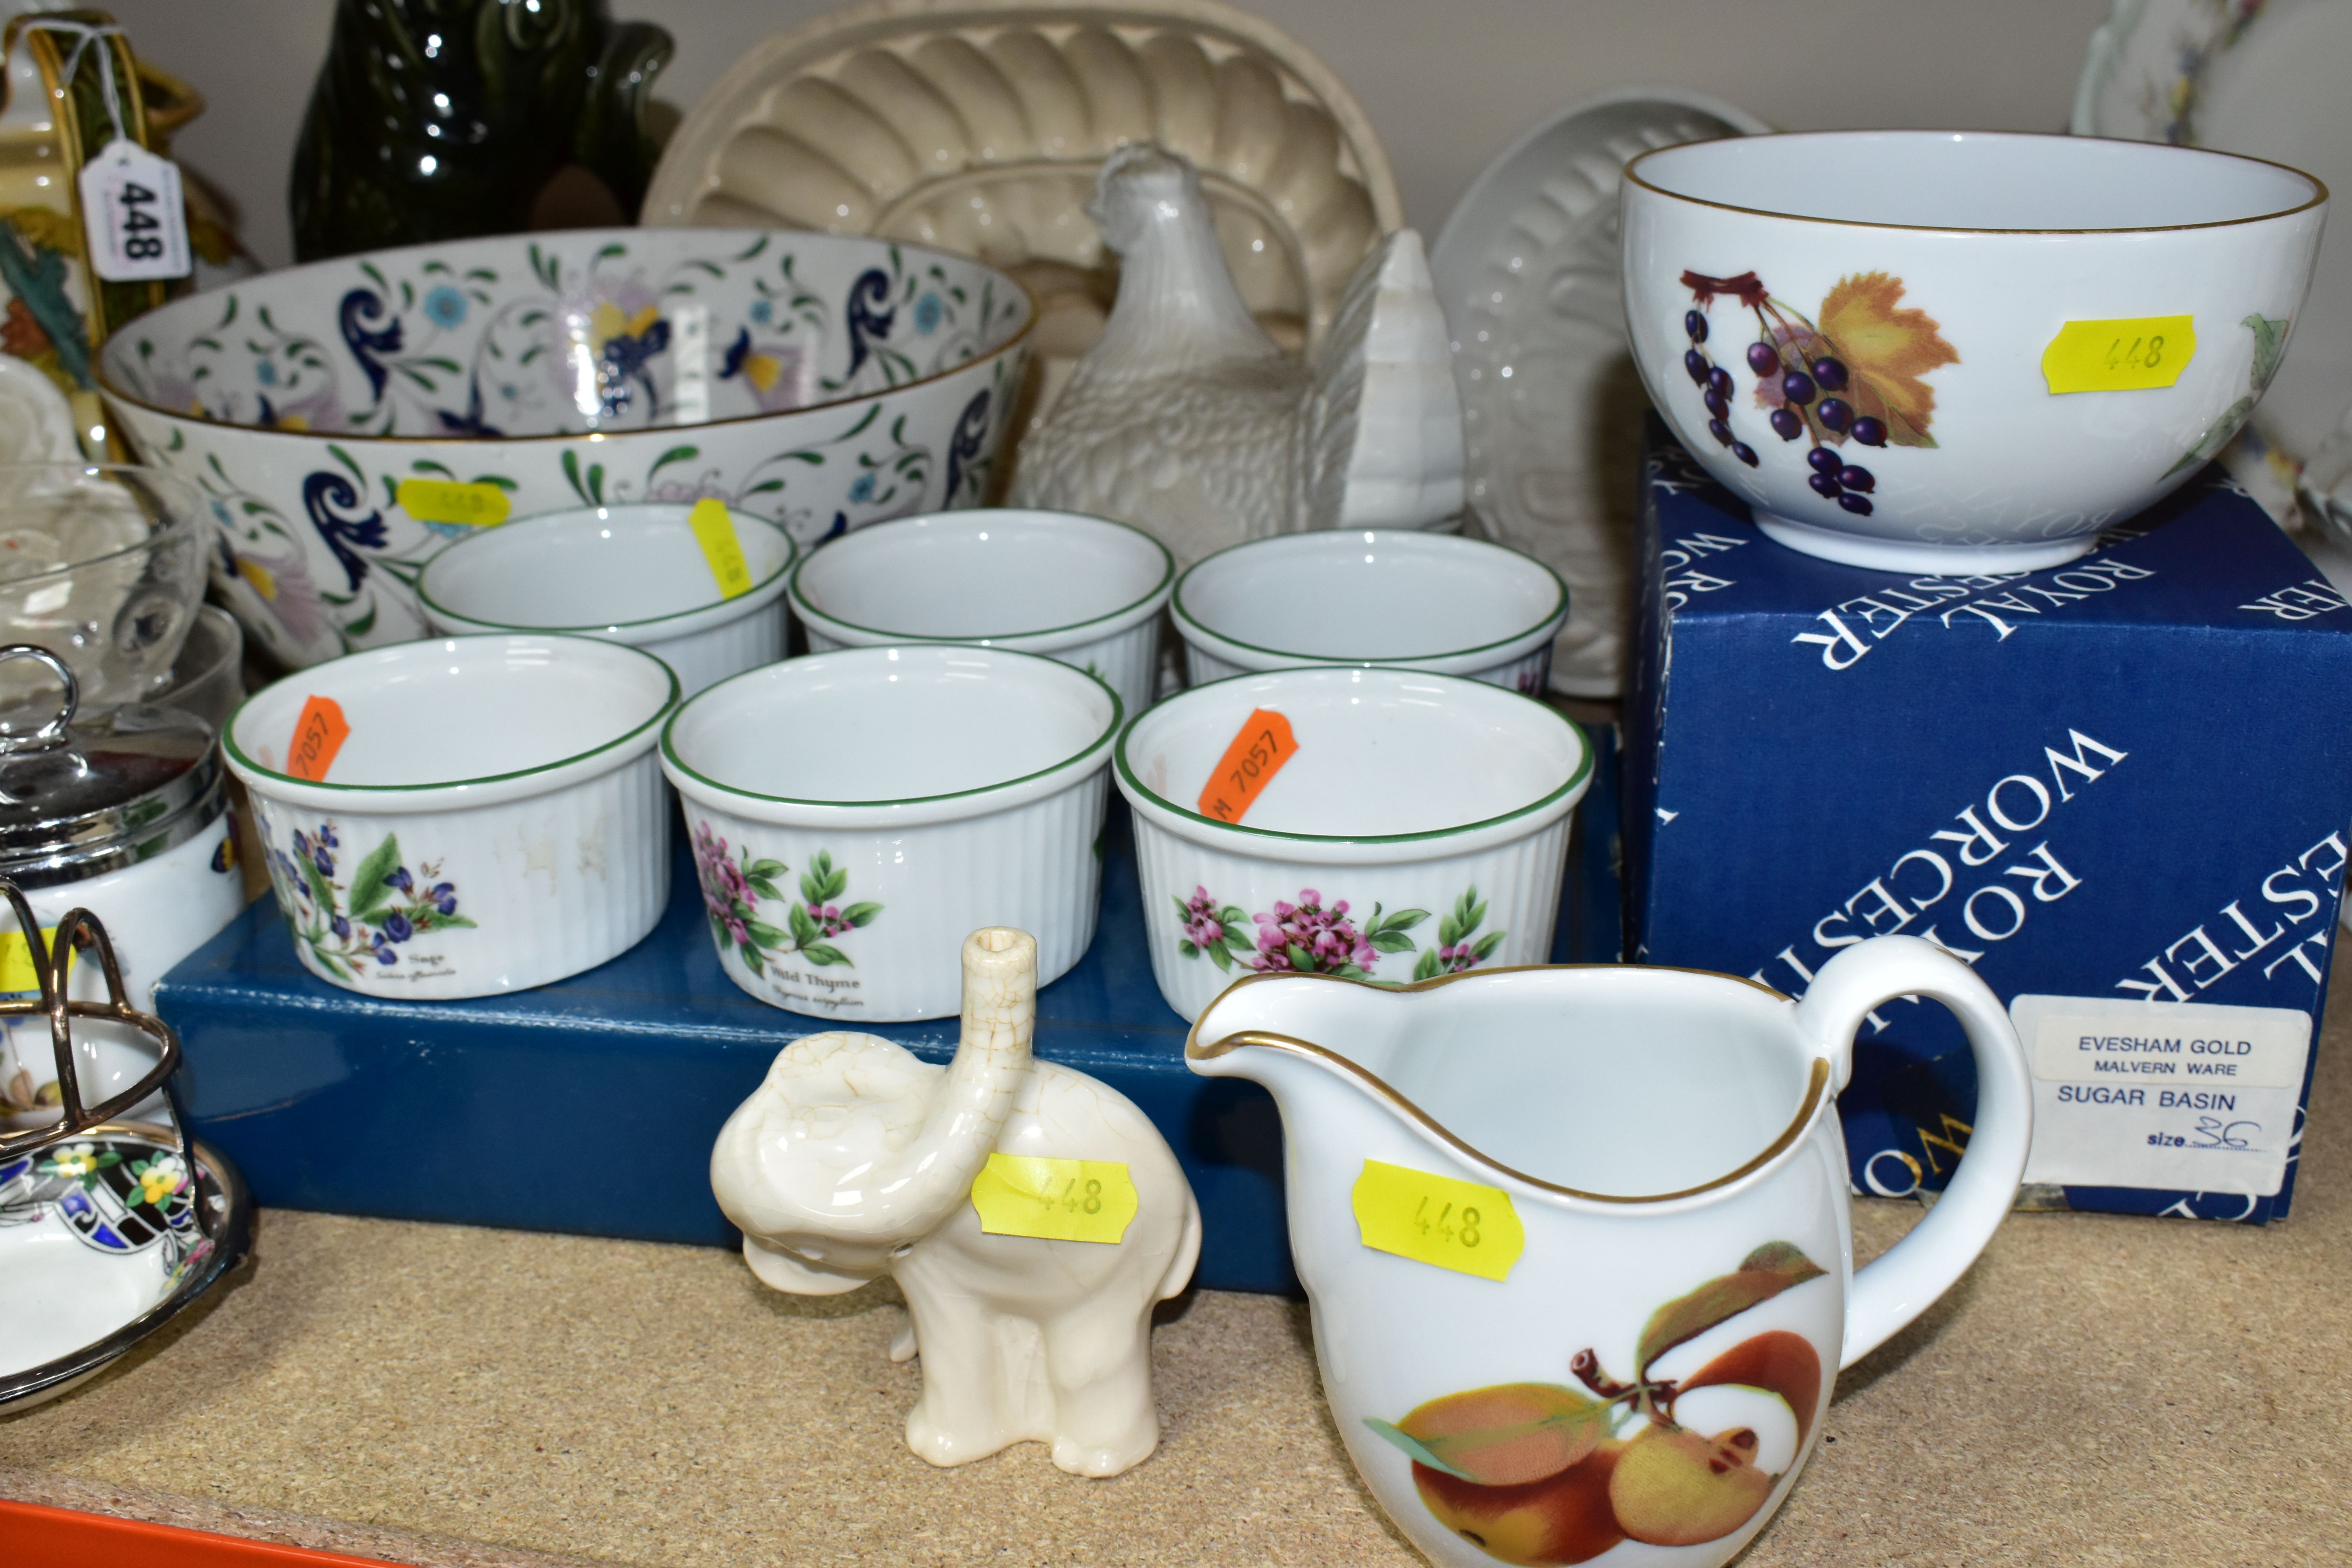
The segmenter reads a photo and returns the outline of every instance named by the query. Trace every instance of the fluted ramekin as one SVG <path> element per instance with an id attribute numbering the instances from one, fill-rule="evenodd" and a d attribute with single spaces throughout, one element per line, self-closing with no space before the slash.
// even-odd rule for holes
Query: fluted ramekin
<path id="1" fill-rule="evenodd" d="M 1192 689 L 1147 710 L 1123 732 L 1115 754 L 1118 785 L 1133 810 L 1150 958 L 1163 997 L 1191 1020 L 1235 977 L 1267 971 L 1329 973 L 1381 983 L 1549 960 L 1573 808 L 1591 783 L 1591 750 L 1578 725 L 1551 707 L 1481 680 L 1419 672 L 1327 667 L 1253 673 Z M 1284 717 L 1297 746 L 1236 823 L 1195 809 L 1214 768 L 1261 710 Z"/>
<path id="2" fill-rule="evenodd" d="M 439 1001 L 527 989 L 596 966 L 631 947 L 653 929 L 667 902 L 669 862 L 665 792 L 653 747 L 677 699 L 677 679 L 658 658 L 635 648 L 581 637 L 495 635 L 428 640 L 363 651 L 299 671 L 250 697 L 231 718 L 224 741 L 229 768 L 247 785 L 277 897 L 305 968 L 337 985 L 371 994 Z M 348 732 L 318 781 L 287 770 L 298 730 L 313 698 L 330 702 Z"/>
<path id="3" fill-rule="evenodd" d="M 952 1016 L 961 1008 L 961 944 L 978 927 L 1013 926 L 1036 937 L 1041 985 L 1066 973 L 1092 943 L 1098 903 L 1107 767 L 1124 710 L 1104 681 L 1048 657 L 961 644 L 841 649 L 785 661 L 721 682 L 683 706 L 663 731 L 661 765 L 680 795 L 714 942 L 726 973 L 751 995 L 790 1011 L 846 1021 L 900 1021 Z"/>
<path id="4" fill-rule="evenodd" d="M 1130 715 L 1150 704 L 1156 679 L 1160 616 L 1177 577 L 1174 558 L 1157 539 L 1129 525 L 1084 514 L 1019 509 L 979 509 L 879 522 L 836 538 L 805 558 L 791 574 L 790 599 L 807 633 L 811 650 L 955 640 L 1041 654 L 1095 674 L 1114 690 Z"/>

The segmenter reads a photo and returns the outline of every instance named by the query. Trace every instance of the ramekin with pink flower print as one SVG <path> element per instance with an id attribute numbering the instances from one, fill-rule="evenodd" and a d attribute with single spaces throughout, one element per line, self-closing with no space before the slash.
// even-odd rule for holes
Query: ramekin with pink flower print
<path id="1" fill-rule="evenodd" d="M 1388 669 L 1311 668 L 1248 674 L 1192 689 L 1150 709 L 1125 730 L 1114 755 L 1117 784 L 1132 808 L 1151 960 L 1163 997 L 1189 1020 L 1239 975 L 1269 972 L 1324 973 L 1377 984 L 1405 984 L 1477 968 L 1543 963 L 1549 953 L 1573 808 L 1591 778 L 1591 749 L 1576 723 L 1549 706 L 1477 679 Z M 1254 790 L 1226 790 L 1225 810 L 1249 795 L 1235 821 L 1202 809 L 1235 739 L 1278 713 L 1290 730 L 1287 753 Z"/>

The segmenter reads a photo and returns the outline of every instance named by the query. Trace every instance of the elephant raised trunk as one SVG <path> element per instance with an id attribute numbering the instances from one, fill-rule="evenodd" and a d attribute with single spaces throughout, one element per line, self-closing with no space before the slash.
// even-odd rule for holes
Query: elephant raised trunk
<path id="1" fill-rule="evenodd" d="M 962 950 L 963 999 L 960 1048 L 945 1074 L 878 1037 L 834 1032 L 803 1037 L 778 1055 L 760 1089 L 730 1118 L 713 1151 L 712 1183 L 721 1208 L 746 1235 L 746 1257 L 768 1284 L 803 1294 L 845 1291 L 885 1268 L 889 1248 L 929 1235 L 961 1207 L 996 1143 L 1029 1072 L 1034 1017 L 1036 943 L 1026 931 L 988 927 L 968 937 Z"/>

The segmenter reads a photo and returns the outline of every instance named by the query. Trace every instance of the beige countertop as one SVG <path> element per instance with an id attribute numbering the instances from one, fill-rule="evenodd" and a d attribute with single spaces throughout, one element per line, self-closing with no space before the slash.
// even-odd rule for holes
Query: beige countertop
<path id="1" fill-rule="evenodd" d="M 919 1375 L 885 1355 L 902 1310 L 887 1282 L 833 1299 L 786 1298 L 759 1287 L 734 1255 L 703 1249 L 265 1211 L 253 1261 L 173 1329 L 74 1394 L 0 1422 L 0 1495 L 406 1561 L 478 1568 L 576 1558 L 655 1565 L 890 1563 L 1410 1564 L 1420 1561 L 1380 1516 L 1351 1471 L 1317 1389 L 1305 1307 L 1273 1298 L 1200 1292 L 1154 1338 L 1163 1446 L 1145 1466 L 1109 1482 L 1066 1477 L 1032 1444 L 953 1471 L 936 1471 L 904 1449 L 898 1433 Z M 1744 1564 L 2318 1564 L 2352 1561 L 2352 1079 L 2337 1062 L 2352 1027 L 2342 988 L 2329 1016 L 2293 1219 L 2269 1228 L 2079 1215 L 2014 1215 L 1969 1277 L 1920 1322 L 1840 1379 L 1817 1457 Z M 1920 1212 L 1907 1203 L 1858 1205 L 1855 1228 L 1865 1252 L 1891 1244 Z M 589 1148 L 554 1183 L 612 1180 Z"/>

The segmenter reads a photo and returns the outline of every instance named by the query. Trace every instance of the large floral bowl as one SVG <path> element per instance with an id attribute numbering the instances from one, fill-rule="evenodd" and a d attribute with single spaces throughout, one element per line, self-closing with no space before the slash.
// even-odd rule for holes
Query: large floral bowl
<path id="1" fill-rule="evenodd" d="M 453 538 L 507 519 L 570 507 L 714 499 L 784 526 L 802 545 L 885 518 L 976 504 L 984 498 L 1026 356 L 1032 306 L 1018 283 L 977 261 L 878 240 L 789 232 L 630 229 L 503 237 L 376 252 L 249 279 L 172 303 L 129 324 L 106 344 L 100 377 L 116 417 L 148 459 L 201 485 L 219 536 L 212 578 L 250 634 L 278 660 L 298 666 L 427 634 L 415 588 L 424 561 Z"/>

